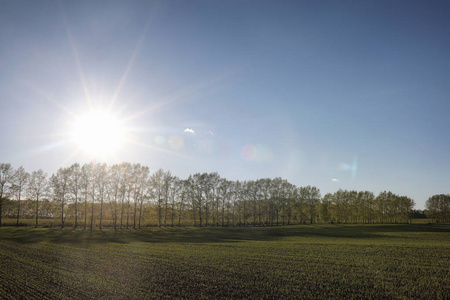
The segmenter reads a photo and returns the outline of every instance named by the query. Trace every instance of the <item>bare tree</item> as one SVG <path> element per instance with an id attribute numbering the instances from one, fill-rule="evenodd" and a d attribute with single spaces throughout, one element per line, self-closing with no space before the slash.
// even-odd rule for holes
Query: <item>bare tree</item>
<path id="1" fill-rule="evenodd" d="M 175 206 L 176 200 L 180 195 L 182 188 L 182 183 L 178 177 L 174 176 L 172 178 L 172 184 L 169 191 L 169 198 L 171 202 L 171 225 L 173 228 L 174 224 L 175 216 L 175 212 L 177 211 Z"/>
<path id="2" fill-rule="evenodd" d="M 98 196 L 100 203 L 100 212 L 99 229 L 102 230 L 103 214 L 104 202 L 107 190 L 108 183 L 107 176 L 107 167 L 106 163 L 101 164 L 99 163 L 96 167 L 96 173 L 95 171 L 96 176 L 94 177 L 95 183 L 98 188 L 97 190 L 98 192 Z"/>
<path id="3" fill-rule="evenodd" d="M 220 179 L 218 190 L 219 188 L 219 197 L 217 197 L 221 199 L 221 219 L 222 227 L 225 226 L 225 210 L 226 208 L 229 204 L 231 192 L 231 182 L 224 178 Z M 228 226 L 228 221 L 227 224 Z"/>
<path id="4" fill-rule="evenodd" d="M 29 178 L 30 174 L 26 172 L 24 168 L 21 165 L 14 173 L 12 179 L 12 190 L 14 193 L 17 200 L 17 220 L 16 224 L 17 228 L 19 226 L 20 210 L 21 199 L 23 190 L 26 188 Z"/>
<path id="5" fill-rule="evenodd" d="M 164 208 L 164 226 L 167 226 L 168 205 L 169 201 L 169 195 L 171 187 L 173 182 L 173 178 L 170 171 L 166 171 L 163 176 L 164 188 L 164 199 L 165 203 Z"/>
<path id="6" fill-rule="evenodd" d="M 189 184 L 187 180 L 180 180 L 179 183 L 180 188 L 179 193 L 179 201 L 177 202 L 178 208 L 178 226 L 181 226 L 181 222 L 183 211 L 185 211 L 186 201 L 188 199 L 189 195 Z"/>
<path id="7" fill-rule="evenodd" d="M 70 184 L 69 186 L 70 190 L 74 197 L 74 228 L 77 228 L 78 224 L 78 200 L 80 196 L 80 192 L 82 183 L 82 170 L 80 166 L 80 164 L 76 163 L 70 167 Z"/>
<path id="8" fill-rule="evenodd" d="M 53 196 L 56 201 L 60 203 L 61 209 L 61 228 L 64 228 L 65 224 L 65 219 L 66 215 L 65 214 L 66 198 L 68 194 L 69 190 L 70 177 L 71 169 L 69 168 L 59 168 L 56 173 L 51 176 L 50 181 L 51 186 L 53 191 Z"/>
<path id="9" fill-rule="evenodd" d="M 123 163 L 109 167 L 105 164 L 93 162 L 82 165 L 74 164 L 68 168 L 60 168 L 51 177 L 52 199 L 39 203 L 46 191 L 47 176 L 41 170 L 32 173 L 27 189 L 27 174 L 22 166 L 14 172 L 10 164 L 0 164 L 0 223 L 6 207 L 8 216 L 17 214 L 16 225 L 19 225 L 21 215 L 26 214 L 23 200 L 24 188 L 36 204 L 36 227 L 43 212 L 48 217 L 54 217 L 58 207 L 57 217 L 61 216 L 61 227 L 64 227 L 74 210 L 74 227 L 78 227 L 80 212 L 84 198 L 84 229 L 87 225 L 88 207 L 88 199 L 91 199 L 90 227 L 92 231 L 98 213 L 100 230 L 111 215 L 113 227 L 117 230 L 120 215 L 120 228 L 124 227 L 125 213 L 127 227 L 140 228 L 152 213 L 156 213 L 158 226 L 181 226 L 183 217 L 185 225 L 191 223 L 195 226 L 220 226 L 238 225 L 269 226 L 322 221 L 328 222 L 375 223 L 386 223 L 409 222 L 414 201 L 406 196 L 400 196 L 386 191 L 381 193 L 375 198 L 372 192 L 363 192 L 340 190 L 333 194 L 327 194 L 321 201 L 320 190 L 314 186 L 298 187 L 281 178 L 267 178 L 249 181 L 229 181 L 220 177 L 218 173 L 197 173 L 189 176 L 188 180 L 181 180 L 167 171 L 160 170 L 150 175 L 149 168 L 138 164 Z M 440 214 L 447 215 L 447 201 L 437 201 L 437 195 L 429 202 L 429 210 L 435 219 L 447 220 Z M 13 197 L 11 203 L 17 203 L 17 208 L 13 205 L 3 206 L 6 192 Z M 48 213 L 42 211 L 44 202 L 48 207 Z"/>
<path id="10" fill-rule="evenodd" d="M 134 201 L 134 213 L 133 228 L 136 228 L 137 222 L 137 218 L 140 227 L 140 222 L 142 205 L 141 204 L 143 200 L 141 199 L 144 191 L 144 187 L 147 182 L 149 174 L 149 167 L 144 167 L 139 164 L 133 164 L 132 183 L 132 189 Z M 139 217 L 138 214 L 138 203 L 139 205 Z"/>
<path id="11" fill-rule="evenodd" d="M 2 225 L 2 215 L 3 203 L 3 199 L 11 182 L 10 182 L 12 177 L 14 173 L 13 169 L 9 163 L 0 163 L 0 228 Z"/>
<path id="12" fill-rule="evenodd" d="M 139 165 L 137 174 L 136 175 L 136 180 L 134 193 L 135 203 L 135 220 L 136 218 L 137 211 L 136 209 L 136 205 L 139 204 L 139 209 L 138 214 L 139 212 L 138 221 L 138 228 L 140 228 L 141 224 L 142 215 L 143 207 L 143 203 L 144 199 L 148 196 L 146 186 L 148 184 L 149 176 L 150 172 L 148 167 Z"/>
<path id="13" fill-rule="evenodd" d="M 125 184 L 127 203 L 126 201 L 127 209 L 126 227 L 127 229 L 129 228 L 130 216 L 130 210 L 131 206 L 130 204 L 133 188 L 133 183 L 134 185 L 133 178 L 133 166 L 129 163 L 125 163 L 124 165 L 125 175 L 126 177 Z"/>
<path id="14" fill-rule="evenodd" d="M 110 200 L 114 202 L 110 205 L 111 207 L 113 223 L 114 230 L 117 230 L 117 207 L 118 199 L 121 198 L 121 186 L 123 179 L 123 172 L 121 166 L 122 165 L 114 164 L 109 170 L 109 178 L 110 184 L 109 191 L 111 195 Z"/>
<path id="15" fill-rule="evenodd" d="M 96 196 L 97 188 L 97 181 L 99 169 L 98 166 L 99 164 L 95 162 L 91 162 L 90 165 L 90 186 L 91 206 L 90 227 L 90 231 L 92 232 L 93 231 L 94 221 L 94 209 Z"/>
<path id="16" fill-rule="evenodd" d="M 140 196 L 139 201 L 140 199 L 139 214 L 139 219 L 138 228 L 141 228 L 141 223 L 144 217 L 144 201 L 148 202 L 152 197 L 153 199 L 153 190 L 151 184 L 151 180 L 148 173 L 144 180 L 143 178 L 143 182 L 141 185 Z"/>
<path id="17" fill-rule="evenodd" d="M 156 202 L 156 211 L 158 219 L 158 226 L 161 227 L 162 223 L 162 208 L 164 189 L 164 172 L 162 169 L 158 169 L 151 177 L 151 184 L 153 191 L 153 196 Z"/>
<path id="18" fill-rule="evenodd" d="M 88 204 L 89 203 L 87 203 L 90 191 L 91 177 L 92 165 L 90 164 L 84 164 L 81 169 L 81 193 L 84 198 L 84 231 L 87 227 L 87 226 Z"/>
<path id="19" fill-rule="evenodd" d="M 235 226 L 237 221 L 240 225 L 241 223 L 241 213 L 240 215 L 241 207 L 241 195 L 242 183 L 239 181 L 235 181 L 236 182 L 233 182 L 232 190 L 233 188 L 232 197 L 233 201 L 232 218 L 232 225 Z"/>
<path id="20" fill-rule="evenodd" d="M 39 202 L 40 198 L 48 192 L 48 188 L 47 175 L 48 174 L 44 173 L 42 169 L 37 170 L 39 171 L 33 171 L 31 174 L 29 183 L 28 188 L 28 193 L 31 198 L 35 200 L 36 214 L 35 212 L 36 217 L 36 221 L 35 225 L 36 229 L 38 227 L 39 213 Z"/>
<path id="21" fill-rule="evenodd" d="M 220 176 L 217 171 L 212 173 L 208 174 L 208 185 L 210 192 L 210 196 L 212 205 L 213 225 L 219 226 L 219 202 L 218 189 L 220 181 Z"/>
<path id="22" fill-rule="evenodd" d="M 128 182 L 131 180 L 132 169 L 132 165 L 129 163 L 123 163 L 119 166 L 121 167 L 122 175 L 122 180 L 120 181 L 121 187 L 120 186 L 121 204 L 121 212 L 120 227 L 122 230 L 124 223 L 125 206 L 127 203 L 127 208 L 128 208 L 126 224 L 127 228 L 128 228 L 129 215 L 130 185 L 132 185 Z M 128 200 L 127 202 L 124 200 Z"/>

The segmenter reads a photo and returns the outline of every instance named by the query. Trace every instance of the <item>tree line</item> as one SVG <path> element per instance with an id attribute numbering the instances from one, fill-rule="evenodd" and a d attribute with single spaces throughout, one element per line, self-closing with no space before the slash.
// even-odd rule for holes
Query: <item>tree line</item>
<path id="1" fill-rule="evenodd" d="M 81 165 L 76 163 L 68 167 L 60 168 L 50 176 L 41 170 L 28 172 L 22 167 L 15 169 L 8 163 L 0 163 L 0 227 L 2 223 L 2 216 L 16 219 L 16 227 L 20 225 L 21 218 L 34 218 L 34 227 L 38 227 L 41 219 L 57 220 L 61 227 L 69 226 L 88 228 L 92 231 L 94 227 L 139 228 L 146 226 L 269 226 L 314 223 L 405 223 L 410 221 L 415 203 L 412 199 L 385 191 L 376 196 L 372 192 L 340 190 L 332 194 L 328 193 L 322 197 L 319 189 L 313 186 L 298 187 L 279 177 L 244 181 L 231 181 L 221 177 L 217 172 L 209 173 L 196 173 L 185 179 L 181 179 L 170 172 L 160 169 L 152 173 L 149 168 L 140 164 L 122 163 L 109 166 L 104 163 L 93 162 Z M 447 203 L 447 212 L 436 213 L 436 218 L 448 217 L 448 200 L 439 200 Z M 427 202 L 433 202 L 433 196 Z M 442 204 L 436 209 L 442 209 Z"/>

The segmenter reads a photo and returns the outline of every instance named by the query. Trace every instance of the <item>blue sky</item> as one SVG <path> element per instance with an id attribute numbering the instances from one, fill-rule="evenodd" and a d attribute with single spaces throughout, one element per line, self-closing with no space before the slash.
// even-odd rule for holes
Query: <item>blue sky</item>
<path id="1" fill-rule="evenodd" d="M 147 165 L 154 171 L 161 167 L 183 178 L 196 172 L 218 172 L 221 176 L 234 180 L 282 177 L 299 186 L 315 185 L 323 194 L 341 189 L 370 190 L 376 194 L 384 190 L 411 197 L 422 209 L 427 198 L 437 193 L 450 193 L 450 98 L 450 3 L 444 1 L 100 1 L 0 1 L 0 109 L 1 135 L 0 160 L 31 171 L 41 168 L 49 173 L 75 162 L 89 162 L 97 157 L 80 150 L 69 134 L 75 119 L 93 109 L 115 115 L 121 122 L 127 136 L 119 151 L 97 159 L 112 163 L 126 161 Z"/>

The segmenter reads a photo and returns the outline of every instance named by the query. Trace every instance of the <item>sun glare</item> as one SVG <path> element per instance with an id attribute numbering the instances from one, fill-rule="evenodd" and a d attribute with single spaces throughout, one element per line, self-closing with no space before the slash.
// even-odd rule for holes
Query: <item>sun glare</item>
<path id="1" fill-rule="evenodd" d="M 106 112 L 97 111 L 78 117 L 74 125 L 72 135 L 73 140 L 80 149 L 87 154 L 98 157 L 113 155 L 121 148 L 124 138 L 124 134 L 121 122 L 112 115 Z"/>

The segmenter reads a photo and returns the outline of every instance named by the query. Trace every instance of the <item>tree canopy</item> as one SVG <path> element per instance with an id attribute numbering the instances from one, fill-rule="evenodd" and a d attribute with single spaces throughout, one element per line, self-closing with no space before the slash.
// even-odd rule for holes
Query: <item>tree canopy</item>
<path id="1" fill-rule="evenodd" d="M 412 199 L 385 191 L 376 196 L 371 191 L 359 191 L 339 190 L 334 193 L 321 194 L 319 188 L 312 186 L 298 187 L 282 178 L 263 178 L 255 180 L 233 181 L 221 177 L 217 172 L 191 174 L 187 179 L 181 179 L 170 172 L 161 169 L 151 172 L 149 168 L 140 164 L 122 163 L 109 166 L 104 163 L 93 162 L 81 165 L 76 163 L 68 167 L 60 168 L 50 176 L 39 170 L 28 173 L 21 167 L 16 170 L 9 164 L 0 164 L 0 190 L 1 194 L 0 209 L 1 215 L 16 219 L 19 226 L 19 217 L 36 219 L 35 226 L 39 226 L 39 218 L 51 219 L 60 226 L 80 226 L 91 228 L 109 226 L 116 228 L 139 228 L 143 226 L 269 226 L 314 223 L 405 223 L 410 221 L 415 203 Z M 441 221 L 449 221 L 449 195 L 436 195 L 427 200 L 427 207 L 434 219 Z"/>

